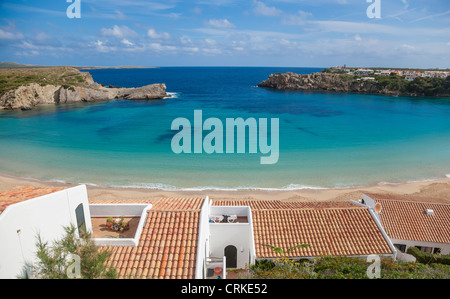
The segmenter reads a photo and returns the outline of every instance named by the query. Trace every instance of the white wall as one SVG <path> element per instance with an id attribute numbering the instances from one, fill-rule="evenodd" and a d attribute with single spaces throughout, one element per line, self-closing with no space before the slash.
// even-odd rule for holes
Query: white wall
<path id="1" fill-rule="evenodd" d="M 210 233 L 209 226 L 209 217 L 208 217 L 211 204 L 209 197 L 206 197 L 202 206 L 199 218 L 199 222 L 198 239 L 196 260 L 195 279 L 203 279 L 205 275 L 204 271 L 206 270 L 204 268 L 206 257 L 208 257 L 209 251 L 209 237 Z"/>
<path id="2" fill-rule="evenodd" d="M 249 207 L 230 206 L 228 207 L 220 206 L 215 206 L 210 208 L 210 216 L 221 215 L 229 215 L 246 216 L 248 220 L 248 223 L 209 223 L 210 237 L 210 257 L 223 257 L 225 248 L 230 245 L 237 247 L 237 268 L 244 268 L 254 262 L 255 254 L 251 210 Z"/>
<path id="3" fill-rule="evenodd" d="M 250 242 L 251 238 L 250 229 L 250 224 L 246 223 L 210 223 L 210 257 L 223 257 L 225 248 L 230 245 L 237 247 L 237 268 L 245 268 L 246 263 L 248 267 L 250 262 L 249 258 L 251 253 L 251 247 Z"/>
<path id="4" fill-rule="evenodd" d="M 72 225 L 77 226 L 76 219 L 75 210 L 80 203 L 82 203 L 85 216 L 86 228 L 88 231 L 92 230 L 86 186 L 82 185 L 18 203 L 8 206 L 0 216 L 0 278 L 15 278 L 22 272 L 25 262 L 32 262 L 35 258 L 37 236 L 39 233 L 43 241 L 50 242 L 61 238 L 65 233 L 64 228 Z"/>

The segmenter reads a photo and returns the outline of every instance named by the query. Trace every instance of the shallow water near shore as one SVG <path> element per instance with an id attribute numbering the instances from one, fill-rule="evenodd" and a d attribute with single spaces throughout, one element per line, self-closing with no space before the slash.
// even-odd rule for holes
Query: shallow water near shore
<path id="1" fill-rule="evenodd" d="M 440 178 L 450 174 L 450 100 L 441 98 L 414 98 L 316 92 L 280 91 L 254 87 L 273 73 L 281 72 L 312 73 L 321 69 L 301 68 L 175 68 L 100 70 L 89 70 L 96 82 L 121 87 L 136 87 L 153 83 L 166 83 L 171 98 L 153 101 L 128 101 L 120 100 L 87 104 L 43 106 L 31 111 L 0 111 L 0 171 L 20 176 L 48 180 L 111 186 L 123 186 L 173 190 L 179 189 L 194 190 L 278 189 L 329 188 L 376 184 L 380 182 L 392 183 Z M 171 141 L 176 132 L 171 130 L 171 122 L 178 117 L 188 118 L 193 125 L 194 110 L 202 110 L 204 120 L 213 116 L 225 122 L 226 118 L 279 118 L 280 151 L 278 163 L 271 165 L 260 165 L 261 154 L 176 154 L 172 152 Z"/>

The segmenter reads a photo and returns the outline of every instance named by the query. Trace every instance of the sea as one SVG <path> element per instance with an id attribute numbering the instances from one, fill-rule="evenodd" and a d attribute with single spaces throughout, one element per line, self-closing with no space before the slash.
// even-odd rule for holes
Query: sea
<path id="1" fill-rule="evenodd" d="M 103 102 L 40 106 L 31 111 L 0 111 L 0 173 L 47 181 L 76 183 L 92 185 L 169 190 L 280 190 L 346 188 L 379 184 L 394 184 L 450 177 L 450 98 L 402 97 L 325 92 L 285 91 L 256 87 L 271 74 L 289 72 L 306 74 L 321 71 L 321 68 L 251 67 L 162 67 L 145 69 L 107 69 L 89 70 L 95 81 L 107 86 L 136 87 L 154 83 L 165 83 L 171 97 L 160 100 L 138 101 L 116 100 Z M 278 119 L 279 156 L 275 164 L 261 164 L 262 151 L 250 152 L 249 147 L 244 152 L 222 153 L 175 153 L 172 146 L 173 138 L 181 130 L 172 130 L 173 120 L 181 118 L 190 120 L 194 132 L 194 111 L 202 111 L 203 121 L 212 117 L 225 123 L 227 118 L 249 120 Z M 202 138 L 213 132 L 200 128 Z"/>

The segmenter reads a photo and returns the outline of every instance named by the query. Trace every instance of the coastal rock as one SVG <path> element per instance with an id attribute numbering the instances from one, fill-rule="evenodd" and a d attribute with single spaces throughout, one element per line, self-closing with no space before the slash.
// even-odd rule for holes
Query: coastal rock
<path id="1" fill-rule="evenodd" d="M 258 84 L 258 87 L 264 87 L 282 90 L 300 90 L 323 91 L 346 92 L 364 93 L 373 94 L 396 94 L 394 92 L 378 88 L 374 82 L 361 80 L 348 79 L 339 74 L 327 73 L 299 74 L 290 72 L 286 73 L 279 73 L 270 75 L 268 79 Z"/>
<path id="2" fill-rule="evenodd" d="M 113 92 L 117 92 L 116 98 L 121 98 L 129 100 L 141 100 L 160 99 L 168 96 L 166 93 L 166 84 L 154 84 L 136 88 L 123 88 L 109 89 Z"/>
<path id="3" fill-rule="evenodd" d="M 0 96 L 0 107 L 4 109 L 13 110 L 17 109 L 28 110 L 40 104 L 59 104 L 81 102 L 106 101 L 116 99 L 139 100 L 162 99 L 168 97 L 165 84 L 154 84 L 136 88 L 106 88 L 94 82 L 89 87 L 73 86 L 63 86 L 47 85 L 43 86 L 34 83 L 11 90 Z"/>
<path id="4" fill-rule="evenodd" d="M 0 107 L 11 110 L 17 109 L 28 110 L 39 104 L 50 104 L 56 102 L 57 96 L 61 87 L 57 86 L 48 85 L 44 86 L 40 86 L 39 84 L 31 84 L 26 86 L 21 86 L 16 89 L 8 91 L 0 97 Z"/>

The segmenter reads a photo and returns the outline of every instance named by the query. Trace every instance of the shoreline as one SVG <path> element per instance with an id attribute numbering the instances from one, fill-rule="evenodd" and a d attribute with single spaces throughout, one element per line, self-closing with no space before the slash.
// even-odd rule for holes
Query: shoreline
<path id="1" fill-rule="evenodd" d="M 446 199 L 450 202 L 450 178 L 441 178 L 443 179 L 416 181 L 418 182 L 390 183 L 380 183 L 376 185 L 366 186 L 360 186 L 341 188 L 318 189 L 272 190 L 164 190 L 133 187 L 119 187 L 95 186 L 86 184 L 88 192 L 88 196 L 90 200 L 140 200 L 144 199 L 151 200 L 163 198 L 169 198 L 204 197 L 208 196 L 213 200 L 270 200 L 293 201 L 305 202 L 306 201 L 341 201 L 358 200 L 362 198 L 362 194 L 366 192 L 394 195 L 412 195 L 415 197 L 428 197 L 440 199 Z M 4 173 L 0 173 L 0 193 L 14 189 L 24 187 L 73 187 L 81 184 L 42 181 L 31 178 L 23 178 Z"/>

